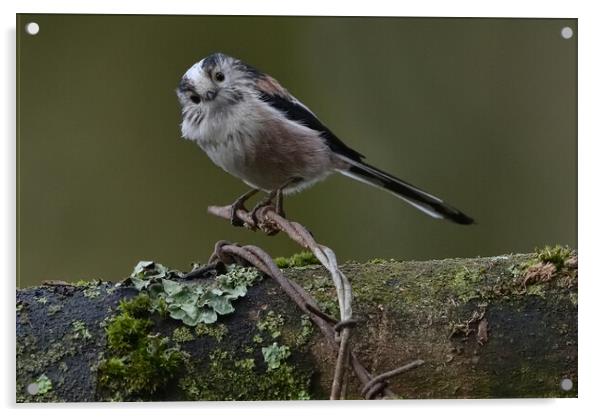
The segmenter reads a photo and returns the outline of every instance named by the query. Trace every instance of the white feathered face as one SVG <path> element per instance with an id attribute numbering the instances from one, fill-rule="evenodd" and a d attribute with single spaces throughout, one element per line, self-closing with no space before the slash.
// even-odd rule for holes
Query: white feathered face
<path id="1" fill-rule="evenodd" d="M 239 60 L 220 53 L 214 53 L 195 64 L 185 73 L 180 82 L 177 91 L 184 118 L 191 118 L 199 114 L 205 114 L 211 110 L 224 110 L 244 100 L 246 95 L 251 89 L 257 71 L 243 63 Z"/>

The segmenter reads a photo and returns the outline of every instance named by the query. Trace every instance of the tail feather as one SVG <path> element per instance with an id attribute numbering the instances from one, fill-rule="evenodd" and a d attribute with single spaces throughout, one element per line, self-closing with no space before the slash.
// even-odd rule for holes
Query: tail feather
<path id="1" fill-rule="evenodd" d="M 446 219 L 456 223 L 465 225 L 472 224 L 474 220 L 460 211 L 449 205 L 440 199 L 416 187 L 377 168 L 363 162 L 352 160 L 344 157 L 342 158 L 351 165 L 348 169 L 338 171 L 343 174 L 354 179 L 385 190 L 402 199 L 416 208 L 435 218 Z"/>

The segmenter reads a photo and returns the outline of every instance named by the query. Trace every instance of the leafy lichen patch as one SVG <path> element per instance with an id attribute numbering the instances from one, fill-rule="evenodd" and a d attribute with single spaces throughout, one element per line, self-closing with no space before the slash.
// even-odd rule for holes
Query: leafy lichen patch
<path id="1" fill-rule="evenodd" d="M 290 348 L 287 346 L 280 346 L 276 341 L 272 345 L 262 348 L 262 352 L 264 360 L 267 365 L 269 370 L 278 369 L 284 360 L 290 356 Z"/>
<path id="2" fill-rule="evenodd" d="M 354 350 L 366 366 L 375 373 L 387 371 L 415 358 L 426 359 L 427 365 L 390 381 L 392 390 L 406 398 L 461 397 L 520 395 L 523 388 L 549 396 L 558 392 L 558 374 L 578 381 L 568 358 L 576 341 L 576 330 L 567 324 L 576 307 L 576 256 L 565 259 L 563 269 L 544 282 L 529 282 L 525 289 L 521 284 L 525 271 L 520 264 L 541 261 L 536 254 L 504 257 L 420 262 L 377 262 L 365 264 L 352 263 L 341 265 L 354 287 L 354 314 L 362 331 L 354 331 Z M 93 338 L 75 337 L 83 331 L 73 327 L 72 304 L 62 304 L 64 297 L 50 288 L 18 294 L 17 312 L 18 342 L 17 350 L 18 388 L 21 401 L 60 401 L 67 388 L 73 392 L 69 374 L 85 357 L 93 356 L 97 365 L 99 350 L 92 350 L 99 342 L 106 353 L 101 362 L 111 359 L 114 377 L 109 382 L 131 375 L 132 354 L 108 354 L 108 329 L 113 322 L 112 314 L 127 314 L 138 321 L 149 321 L 140 331 L 148 349 L 160 351 L 175 350 L 182 360 L 172 367 L 161 359 L 154 361 L 172 372 L 154 373 L 151 359 L 143 367 L 158 385 L 155 393 L 135 392 L 128 394 L 112 392 L 105 386 L 97 391 L 95 384 L 84 390 L 98 397 L 84 400 L 154 399 L 187 400 L 254 400 L 306 398 L 310 390 L 313 398 L 327 398 L 330 379 L 332 353 L 318 331 L 313 338 L 309 318 L 299 320 L 299 312 L 270 279 L 264 285 L 248 287 L 248 296 L 233 303 L 236 313 L 219 316 L 219 323 L 200 323 L 193 328 L 171 318 L 164 298 L 155 299 L 150 285 L 140 293 L 130 286 L 121 285 L 109 293 L 107 286 L 100 286 L 102 296 L 92 299 L 83 296 L 81 287 L 64 300 L 79 300 L 84 303 L 86 312 L 103 305 L 100 319 L 80 318 Z M 319 268 L 291 268 L 284 272 L 322 301 L 336 304 L 336 294 L 327 272 Z M 28 333 L 30 328 L 39 326 L 40 320 L 57 321 L 69 317 L 49 344 L 42 333 Z M 45 394 L 34 396 L 22 394 L 43 372 L 52 382 L 53 388 Z M 271 348 L 277 358 L 285 346 L 291 352 L 272 370 L 261 348 Z M 261 331 L 256 324 L 267 318 L 270 313 L 277 335 L 274 339 L 268 325 Z M 449 338 L 451 323 L 462 324 L 468 320 L 469 326 L 456 332 L 457 337 Z M 129 329 L 134 341 L 137 333 L 136 324 L 123 322 L 123 330 Z M 62 314 L 48 315 L 50 306 L 64 305 Z M 557 327 L 554 320 L 544 331 L 540 325 L 560 316 L 565 317 Z M 547 332 L 565 334 L 561 339 L 547 338 Z M 349 395 L 357 392 L 354 379 L 350 378 Z M 115 309 L 118 299 L 132 297 L 130 301 Z M 46 306 L 37 302 L 33 296 L 48 298 Z M 470 321 L 475 312 L 486 314 L 479 320 Z M 127 337 L 112 339 L 127 347 Z M 179 283 L 179 277 L 163 275 L 165 279 Z M 561 345 L 556 349 L 548 348 L 559 340 Z M 93 379 L 103 374 L 92 369 Z M 506 359 L 493 358 L 499 351 Z M 520 323 L 521 330 L 516 332 L 514 323 Z M 86 373 L 91 367 L 83 360 L 84 366 Z M 190 330 L 181 335 L 177 328 Z M 109 317 L 102 328 L 102 317 Z M 312 368 L 323 371 L 312 375 Z M 529 380 L 532 375 L 543 382 Z M 559 360 L 549 359 L 562 354 Z"/>
<path id="3" fill-rule="evenodd" d="M 97 355 L 104 345 L 103 331 L 99 326 L 111 305 L 116 302 L 114 298 L 107 297 L 101 302 L 89 299 L 83 295 L 83 288 L 60 282 L 50 284 L 46 283 L 40 287 L 17 291 L 17 305 L 23 306 L 17 314 L 17 355 L 16 359 L 17 375 L 16 388 L 17 402 L 34 402 L 65 401 L 67 397 L 72 401 L 92 401 L 94 396 L 95 377 L 92 370 L 97 360 Z M 42 374 L 46 375 L 52 382 L 53 389 L 46 393 L 33 395 L 28 388 L 35 379 Z M 103 283 L 95 283 L 101 290 L 111 284 Z M 46 303 L 38 303 L 37 299 L 45 299 Z M 73 310 L 79 312 L 76 316 L 72 315 Z"/>
<path id="4" fill-rule="evenodd" d="M 196 338 L 194 336 L 188 327 L 179 327 L 175 329 L 174 330 L 172 334 L 172 340 L 177 343 L 184 343 L 192 341 Z"/>
<path id="5" fill-rule="evenodd" d="M 98 297 L 101 293 L 100 289 L 96 287 L 88 287 L 87 289 L 86 287 L 83 291 L 84 296 L 90 299 L 93 299 Z"/>
<path id="6" fill-rule="evenodd" d="M 277 339 L 281 334 L 284 323 L 284 319 L 282 315 L 270 309 L 265 316 L 260 318 L 257 322 L 257 328 L 261 331 L 266 333 L 273 339 Z"/>
<path id="7" fill-rule="evenodd" d="M 48 315 L 52 316 L 52 315 L 56 314 L 62 310 L 63 306 L 60 304 L 53 304 L 49 306 L 47 311 L 48 313 Z"/>
<path id="8" fill-rule="evenodd" d="M 295 338 L 295 346 L 299 347 L 304 345 L 310 341 L 313 334 L 313 325 L 308 315 L 302 314 L 300 321 L 300 328 Z"/>
<path id="9" fill-rule="evenodd" d="M 303 281 L 303 288 L 311 294 L 316 300 L 319 306 L 324 312 L 333 316 L 338 316 L 339 312 L 339 307 L 335 288 L 331 278 L 328 276 L 312 274 L 311 279 Z"/>
<path id="10" fill-rule="evenodd" d="M 177 273 L 159 264 L 146 262 L 138 265 L 129 281 L 140 291 L 136 297 L 121 302 L 117 315 L 107 323 L 107 351 L 98 368 L 101 398 L 113 400 L 158 398 L 168 388 L 176 398 L 226 400 L 230 394 L 237 399 L 308 399 L 309 374 L 305 368 L 297 368 L 287 363 L 287 358 L 294 352 L 286 345 L 268 346 L 266 353 L 268 360 L 257 362 L 257 355 L 262 355 L 261 349 L 252 340 L 261 333 L 270 339 L 283 338 L 284 317 L 270 310 L 258 323 L 250 322 L 260 333 L 249 335 L 249 340 L 234 339 L 233 343 L 241 343 L 237 354 L 227 352 L 217 347 L 208 357 L 198 356 L 199 350 L 214 347 L 228 334 L 228 327 L 222 323 L 216 324 L 213 320 L 194 322 L 190 307 L 213 310 L 215 314 L 226 315 L 233 311 L 231 300 L 244 296 L 250 286 L 259 276 L 254 269 L 233 267 L 212 282 L 199 284 L 179 281 Z M 186 326 L 173 327 L 168 338 L 152 332 L 156 322 L 164 323 L 154 312 L 164 313 L 164 317 L 179 320 Z M 191 320 L 185 320 L 175 313 L 174 305 L 185 311 Z M 178 393 L 174 393 L 173 378 L 179 378 Z M 309 330 L 305 329 L 301 338 L 308 338 Z M 307 323 L 301 322 L 302 328 L 308 327 Z M 156 356 L 149 356 L 149 352 L 157 352 Z M 226 392 L 242 391 L 236 395 Z M 214 342 L 203 337 L 208 335 Z"/>
<path id="11" fill-rule="evenodd" d="M 217 342 L 221 342 L 224 336 L 228 333 L 228 329 L 225 325 L 221 323 L 217 324 L 211 324 L 199 323 L 195 328 L 195 334 L 200 337 L 204 336 L 208 336 L 214 338 Z"/>
<path id="12" fill-rule="evenodd" d="M 85 323 L 86 322 L 80 321 L 82 320 L 77 320 L 72 323 L 73 332 L 75 338 L 85 340 L 93 338 Z"/>
<path id="13" fill-rule="evenodd" d="M 217 349 L 209 355 L 209 364 L 205 366 L 203 372 L 191 373 L 180 379 L 179 386 L 185 394 L 186 399 L 198 401 L 216 400 L 220 401 L 237 400 L 303 400 L 309 399 L 310 379 L 309 373 L 287 363 L 281 363 L 279 367 L 265 370 L 259 369 L 255 359 L 251 357 L 236 359 L 237 355 L 222 349 Z"/>
<path id="14" fill-rule="evenodd" d="M 181 282 L 177 280 L 182 275 L 179 271 L 171 270 L 160 264 L 149 261 L 143 261 L 137 265 L 129 280 L 140 291 L 147 294 L 151 303 L 151 310 L 167 312 L 171 318 L 178 320 L 189 326 L 196 326 L 201 323 L 210 324 L 216 322 L 219 315 L 226 315 L 235 311 L 231 302 L 246 295 L 248 287 L 260 276 L 254 268 L 243 268 L 236 266 L 228 267 L 228 273 L 219 276 L 210 283 Z"/>
<path id="15" fill-rule="evenodd" d="M 41 297 L 36 297 L 35 299 L 38 303 L 43 304 L 45 305 L 48 301 L 47 297 L 43 296 Z"/>

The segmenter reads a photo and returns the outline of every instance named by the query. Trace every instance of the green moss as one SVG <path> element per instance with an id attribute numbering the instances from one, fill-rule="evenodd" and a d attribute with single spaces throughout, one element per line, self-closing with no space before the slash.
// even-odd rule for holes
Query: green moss
<path id="1" fill-rule="evenodd" d="M 108 347 L 111 352 L 117 354 L 127 354 L 132 348 L 141 344 L 147 337 L 152 323 L 150 320 L 133 317 L 125 312 L 112 319 L 107 327 L 107 337 Z"/>
<path id="2" fill-rule="evenodd" d="M 512 302 L 524 296 L 548 297 L 548 288 L 560 286 L 567 288 L 576 283 L 576 279 L 563 281 L 563 275 L 574 271 L 568 262 L 562 274 L 548 282 L 538 283 L 532 288 L 522 285 L 526 269 L 521 266 L 525 263 L 540 263 L 539 257 L 532 255 L 522 255 L 502 256 L 484 259 L 449 259 L 437 261 L 421 262 L 408 261 L 404 262 L 370 263 L 362 265 L 348 264 L 344 266 L 346 274 L 352 281 L 356 313 L 375 308 L 382 311 L 395 311 L 405 315 L 425 317 L 428 323 L 435 320 L 446 321 L 452 325 L 465 319 L 461 315 L 457 317 L 447 314 L 451 308 L 468 304 L 468 308 L 475 308 L 479 305 L 490 305 L 501 301 Z M 326 281 L 320 282 L 321 278 L 310 272 L 303 272 L 303 280 L 299 279 L 300 273 L 295 276 L 322 306 L 330 299 L 331 307 L 336 301 L 336 292 Z"/>
<path id="3" fill-rule="evenodd" d="M 574 254 L 573 250 L 566 246 L 555 245 L 554 247 L 546 246 L 542 249 L 536 249 L 537 258 L 542 262 L 546 263 L 551 263 L 555 265 L 558 272 L 565 267 L 565 262 Z"/>
<path id="4" fill-rule="evenodd" d="M 107 348 L 105 356 L 98 366 L 99 391 L 103 398 L 114 400 L 143 400 L 157 397 L 157 393 L 173 387 L 172 381 L 186 369 L 191 369 L 189 356 L 179 345 L 194 340 L 195 336 L 210 336 L 220 342 L 228 330 L 223 324 L 212 325 L 217 319 L 218 314 L 228 314 L 234 311 L 232 301 L 246 294 L 247 287 L 260 277 L 256 270 L 249 268 L 231 267 L 228 272 L 209 282 L 192 283 L 169 279 L 176 277 L 178 271 L 172 271 L 161 265 L 149 261 L 138 265 L 130 278 L 131 282 L 140 292 L 138 296 L 120 303 L 119 313 L 106 324 Z M 175 328 L 170 338 L 152 334 L 153 322 L 150 316 L 155 312 L 163 313 L 190 326 L 194 326 L 194 333 L 186 326 Z M 255 361 L 245 358 L 235 364 L 236 370 L 253 371 Z M 266 328 L 272 329 L 278 317 L 271 317 Z M 198 372 L 189 372 L 194 376 Z"/>
<path id="5" fill-rule="evenodd" d="M 191 332 L 188 327 L 179 327 L 175 329 L 174 330 L 172 334 L 172 340 L 175 342 L 179 343 L 183 343 L 191 341 L 195 339 L 195 338 Z"/>
<path id="6" fill-rule="evenodd" d="M 168 387 L 170 382 L 187 359 L 187 354 L 183 352 L 177 347 L 171 347 L 169 338 L 150 334 L 152 323 L 148 317 L 149 313 L 145 308 L 148 304 L 148 299 L 143 294 L 128 301 L 122 301 L 119 308 L 121 313 L 110 321 L 106 329 L 107 335 L 107 348 L 105 358 L 98 365 L 98 382 L 101 395 L 106 398 L 119 401 L 128 400 L 151 399 L 153 394 Z"/>
<path id="7" fill-rule="evenodd" d="M 35 299 L 38 303 L 43 304 L 45 305 L 48 301 L 47 297 L 43 296 L 41 297 L 35 297 Z"/>
<path id="8" fill-rule="evenodd" d="M 282 363 L 278 368 L 263 370 L 259 369 L 253 358 L 247 358 L 235 359 L 233 353 L 218 349 L 209 355 L 209 363 L 206 370 L 202 373 L 190 374 L 180 380 L 179 385 L 188 400 L 199 401 L 214 400 L 218 401 L 239 400 L 310 400 L 309 393 L 310 375 L 286 363 Z"/>
<path id="9" fill-rule="evenodd" d="M 208 336 L 212 337 L 217 340 L 219 343 L 228 332 L 227 328 L 224 324 L 210 325 L 202 323 L 195 327 L 195 332 L 198 337 L 204 336 Z"/>
<path id="10" fill-rule="evenodd" d="M 152 310 L 152 304 L 149 295 L 145 293 L 142 293 L 137 296 L 131 299 L 127 300 L 121 300 L 119 306 L 121 312 L 135 318 L 148 317 L 149 312 Z"/>
<path id="11" fill-rule="evenodd" d="M 321 264 L 312 252 L 307 251 L 303 251 L 295 254 L 287 258 L 283 257 L 278 257 L 273 260 L 279 268 L 304 267 L 304 266 Z"/>
<path id="12" fill-rule="evenodd" d="M 464 303 L 470 300 L 480 297 L 481 295 L 478 289 L 483 279 L 483 275 L 484 271 L 480 270 L 474 270 L 464 267 L 455 273 L 454 277 L 450 280 L 449 285 L 452 290 L 460 301 Z"/>

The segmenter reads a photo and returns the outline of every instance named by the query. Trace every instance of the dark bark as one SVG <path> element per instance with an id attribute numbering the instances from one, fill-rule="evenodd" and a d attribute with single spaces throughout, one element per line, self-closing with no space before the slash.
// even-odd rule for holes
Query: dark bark
<path id="1" fill-rule="evenodd" d="M 374 261 L 365 264 L 349 263 L 342 267 L 354 287 L 354 315 L 359 322 L 353 333 L 353 349 L 363 364 L 376 376 L 416 359 L 423 359 L 425 364 L 390 380 L 389 388 L 402 398 L 577 397 L 577 256 L 568 257 L 552 268 L 550 262 L 537 263 L 536 255 L 509 255 L 490 258 L 441 260 L 420 262 Z M 235 311 L 200 329 L 198 334 L 178 321 L 153 314 L 151 332 L 170 338 L 166 342 L 171 349 L 183 352 L 174 372 L 151 376 L 156 387 L 152 391 L 117 392 L 119 384 L 99 383 L 97 367 L 112 358 L 106 349 L 107 322 L 119 312 L 118 301 L 138 295 L 136 289 L 105 283 L 76 286 L 57 284 L 17 290 L 17 401 L 167 400 L 328 398 L 335 357 L 317 330 L 310 332 L 299 311 L 270 279 L 265 279 L 250 288 L 246 296 L 234 302 Z M 319 266 L 286 269 L 286 275 L 306 288 L 330 314 L 336 315 L 336 296 L 327 272 Z M 278 368 L 269 371 L 261 351 L 275 342 L 292 352 Z M 347 398 L 360 398 L 360 389 L 353 375 L 349 373 Z M 573 386 L 568 392 L 561 389 L 562 379 L 571 379 Z M 37 385 L 45 392 L 31 395 Z"/>

